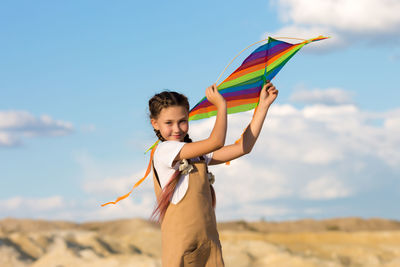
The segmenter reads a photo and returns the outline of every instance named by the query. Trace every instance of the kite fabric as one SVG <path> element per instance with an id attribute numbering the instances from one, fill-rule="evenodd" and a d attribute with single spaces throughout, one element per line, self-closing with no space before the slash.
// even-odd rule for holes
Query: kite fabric
<path id="1" fill-rule="evenodd" d="M 231 114 L 250 110 L 255 108 L 258 104 L 260 92 L 266 81 L 271 81 L 282 68 L 303 46 L 311 42 L 327 39 L 328 37 L 319 36 L 319 37 L 307 40 L 296 44 L 292 44 L 269 37 L 267 43 L 259 47 L 245 59 L 239 68 L 238 68 L 220 84 L 217 87 L 218 90 L 225 99 L 227 103 L 227 113 Z M 189 120 L 198 120 L 211 117 L 217 115 L 217 108 L 212 104 L 205 97 L 191 109 L 189 116 Z"/>
<path id="2" fill-rule="evenodd" d="M 255 108 L 258 104 L 260 92 L 266 81 L 271 81 L 275 76 L 290 59 L 305 45 L 312 42 L 329 38 L 321 36 L 307 40 L 296 44 L 292 44 L 269 37 L 267 43 L 259 47 L 245 59 L 239 68 L 238 68 L 221 83 L 216 88 L 226 100 L 227 104 L 227 110 L 228 114 L 236 113 L 250 110 Z M 217 115 L 217 108 L 204 97 L 201 101 L 196 104 L 191 110 L 189 114 L 189 120 L 198 120 L 211 117 Z M 147 177 L 150 172 L 153 155 L 158 143 L 158 141 L 145 152 L 151 150 L 150 160 L 145 174 L 133 187 L 130 192 L 118 198 L 114 201 L 100 205 L 105 206 L 111 204 L 115 204 L 121 200 L 127 198 L 138 185 Z M 297 38 L 288 38 L 292 40 Z"/>

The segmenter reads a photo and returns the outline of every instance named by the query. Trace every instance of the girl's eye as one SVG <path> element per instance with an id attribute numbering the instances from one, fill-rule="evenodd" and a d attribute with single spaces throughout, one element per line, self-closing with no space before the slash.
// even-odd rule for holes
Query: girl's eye
<path id="1" fill-rule="evenodd" d="M 171 125 L 172 123 L 173 122 L 168 122 L 170 121 L 166 122 L 167 125 Z"/>

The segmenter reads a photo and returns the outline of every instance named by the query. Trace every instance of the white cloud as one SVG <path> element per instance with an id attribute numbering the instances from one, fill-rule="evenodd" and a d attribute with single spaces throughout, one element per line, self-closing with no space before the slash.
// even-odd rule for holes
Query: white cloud
<path id="1" fill-rule="evenodd" d="M 155 196 L 154 192 L 146 192 L 146 194 L 138 193 L 143 190 L 141 185 L 132 195 L 125 199 L 119 202 L 115 205 L 112 204 L 102 207 L 97 203 L 91 207 L 89 211 L 82 215 L 81 219 L 88 220 L 109 220 L 123 218 L 141 217 L 142 218 L 149 219 L 154 208 L 156 203 Z M 113 202 L 116 199 L 112 199 Z"/>
<path id="2" fill-rule="evenodd" d="M 311 199 L 315 200 L 324 199 L 332 199 L 346 197 L 352 193 L 350 189 L 343 184 L 343 182 L 338 179 L 333 177 L 326 176 L 311 181 L 305 186 L 301 193 L 301 196 L 306 199 Z"/>
<path id="3" fill-rule="evenodd" d="M 156 199 L 153 187 L 152 173 L 137 187 L 136 187 L 128 197 L 120 201 L 115 205 L 111 204 L 104 207 L 99 206 L 105 203 L 114 201 L 119 197 L 128 193 L 133 187 L 145 174 L 145 169 L 135 170 L 133 174 L 127 175 L 114 175 L 120 171 L 127 172 L 135 167 L 129 166 L 114 166 L 109 163 L 103 163 L 93 157 L 85 151 L 80 151 L 75 157 L 82 170 L 82 177 L 81 188 L 88 196 L 90 200 L 84 208 L 88 211 L 79 213 L 79 220 L 108 220 L 122 218 L 142 217 L 148 219 L 150 216 L 156 202 Z M 143 162 L 147 163 L 148 156 L 143 157 Z M 72 212 L 72 216 L 76 217 L 79 212 Z M 78 210 L 82 211 L 82 207 L 77 207 Z"/>
<path id="4" fill-rule="evenodd" d="M 276 170 L 272 167 L 267 168 L 249 161 L 245 158 L 235 161 L 230 167 L 223 165 L 210 167 L 210 170 L 216 175 L 216 187 L 222 186 L 220 191 L 219 200 L 222 206 L 228 205 L 248 203 L 278 198 L 291 195 L 293 190 L 287 182 L 286 177 L 278 170 Z"/>
<path id="5" fill-rule="evenodd" d="M 73 127 L 71 123 L 59 120 L 55 120 L 47 115 L 41 115 L 40 117 L 36 117 L 28 112 L 24 111 L 0 111 L 0 146 L 15 146 L 21 143 L 20 139 L 23 135 L 24 137 L 41 136 L 58 136 L 70 134 L 73 130 Z"/>
<path id="6" fill-rule="evenodd" d="M 28 112 L 24 111 L 0 111 L 0 130 L 17 131 L 22 131 L 33 135 L 37 134 L 52 135 L 61 135 L 70 132 L 73 128 L 71 123 L 53 119 L 47 115 L 42 115 L 38 118 Z"/>
<path id="7" fill-rule="evenodd" d="M 388 131 L 399 132 L 400 130 L 400 110 L 397 110 L 397 112 L 388 113 L 387 116 L 387 117 L 384 122 L 384 126 Z M 396 114 L 397 113 L 399 114 Z"/>
<path id="8" fill-rule="evenodd" d="M 316 105 L 307 106 L 300 110 L 295 114 L 288 116 L 276 116 L 281 108 L 279 105 L 275 105 L 270 111 L 270 115 L 272 119 L 268 129 L 270 133 L 267 146 L 269 146 L 274 155 L 279 157 L 283 160 L 291 160 L 302 161 L 306 163 L 321 163 L 320 160 L 324 163 L 332 163 L 336 161 L 350 159 L 355 156 L 362 157 L 369 157 L 379 159 L 388 165 L 395 166 L 400 163 L 399 159 L 400 151 L 388 150 L 389 147 L 395 148 L 399 147 L 400 137 L 395 131 L 388 131 L 386 127 L 390 127 L 397 128 L 396 122 L 400 116 L 399 114 L 381 112 L 366 112 L 353 105 L 340 105 L 336 106 Z M 315 153 L 321 157 L 319 161 L 317 156 L 314 162 L 307 159 L 307 155 Z M 377 120 L 381 120 L 383 125 L 371 123 Z M 265 139 L 260 139 L 263 143 Z M 321 160 L 324 158 L 328 160 Z"/>
<path id="9" fill-rule="evenodd" d="M 108 202 L 115 201 L 119 197 L 129 192 L 133 186 L 143 175 L 142 172 L 140 177 L 133 175 L 130 177 L 117 177 L 113 179 L 109 178 L 95 182 L 93 181 L 87 181 L 82 184 L 85 191 L 91 196 L 91 200 L 87 209 L 89 210 L 80 216 L 80 220 L 109 220 L 121 218 L 126 218 L 139 217 L 149 219 L 156 203 L 156 198 L 153 187 L 152 173 L 126 198 L 120 201 L 116 205 L 112 204 L 102 207 L 100 205 Z"/>
<path id="10" fill-rule="evenodd" d="M 400 9 L 400 2 L 396 0 L 327 0 L 323 1 L 313 0 L 277 0 L 272 2 L 278 7 L 279 15 L 282 21 L 287 24 L 275 34 L 303 34 L 305 33 L 310 34 L 306 38 L 317 36 L 321 34 L 334 37 L 329 42 L 325 42 L 322 46 L 332 46 L 332 44 L 338 47 L 359 39 L 370 41 L 385 41 L 380 37 L 389 37 L 398 39 L 400 31 L 400 17 L 398 13 Z"/>
<path id="11" fill-rule="evenodd" d="M 351 97 L 341 90 L 318 92 L 317 96 L 306 96 L 317 102 L 324 102 L 327 96 L 334 98 L 336 105 L 312 104 L 299 109 L 289 104 L 282 105 L 274 104 L 270 109 L 264 128 L 254 149 L 251 154 L 233 161 L 230 166 L 211 166 L 210 168 L 216 175 L 217 200 L 221 216 L 239 218 L 242 212 L 251 218 L 261 206 L 270 207 L 267 203 L 272 200 L 287 199 L 331 200 L 352 196 L 366 190 L 374 190 L 374 183 L 379 183 L 377 179 L 366 180 L 371 174 L 378 175 L 386 168 L 399 175 L 400 157 L 400 134 L 400 113 L 398 109 L 385 112 L 372 112 L 363 110 L 352 104 L 344 104 L 351 101 Z M 238 138 L 251 119 L 253 111 L 228 116 L 228 144 Z M 214 119 L 196 122 L 190 126 L 193 139 L 197 140 L 208 137 L 214 123 Z M 280 217 L 292 214 L 293 210 L 285 207 L 280 215 L 278 207 L 275 216 Z M 253 215 L 249 212 L 245 212 L 241 207 L 254 211 Z"/>
<path id="12" fill-rule="evenodd" d="M 305 90 L 303 89 L 297 90 L 290 96 L 289 100 L 294 102 L 298 102 L 308 104 L 314 104 L 316 103 L 330 105 L 347 104 L 352 103 L 351 94 L 350 92 L 339 88 L 330 88 L 326 89 L 321 89 Z"/>
<path id="13" fill-rule="evenodd" d="M 397 13 L 400 9 L 400 2 L 396 0 L 327 0 L 323 1 L 311 0 L 279 0 L 278 3 L 282 9 L 280 14 L 284 21 L 292 21 L 299 24 L 308 25 L 317 25 L 330 27 L 342 30 L 362 33 L 367 32 L 379 33 L 382 32 L 397 32 L 400 25 L 400 18 Z"/>
<path id="14" fill-rule="evenodd" d="M 60 196 L 54 196 L 42 198 L 29 198 L 17 196 L 4 200 L 0 201 L 0 206 L 3 212 L 14 212 L 19 210 L 23 210 L 31 212 L 39 212 L 56 210 L 64 207 L 64 199 Z"/>
<path id="15" fill-rule="evenodd" d="M 302 52 L 305 52 L 309 51 L 315 53 L 322 53 L 329 50 L 336 49 L 343 46 L 347 45 L 347 40 L 335 31 L 329 28 L 316 26 L 307 27 L 300 25 L 288 25 L 281 28 L 275 32 L 268 32 L 263 34 L 262 39 L 265 39 L 269 36 L 274 37 L 279 39 L 290 43 L 299 42 L 298 40 L 294 40 L 282 38 L 278 37 L 292 37 L 304 39 L 308 39 L 317 37 L 321 35 L 325 37 L 330 37 L 329 39 L 320 41 L 313 43 L 307 45 L 302 48 Z"/>
<path id="16" fill-rule="evenodd" d="M 146 169 L 142 169 L 143 165 L 138 171 L 131 163 L 127 166 L 118 164 L 116 165 L 109 162 L 102 162 L 95 158 L 86 151 L 79 151 L 75 153 L 75 159 L 81 168 L 81 187 L 83 191 L 89 194 L 110 198 L 111 197 L 115 197 L 123 195 L 129 192 L 137 181 L 139 181 L 144 176 Z M 143 183 L 136 188 L 133 194 L 142 194 L 144 193 L 143 189 L 148 190 L 152 190 L 152 185 L 148 184 L 147 180 L 152 180 L 152 174 L 151 172 Z M 148 165 L 149 153 L 141 159 L 142 163 Z M 128 173 L 132 173 L 132 169 L 135 170 L 133 174 L 116 175 L 117 172 Z"/>
<path id="17" fill-rule="evenodd" d="M 145 173 L 145 169 L 133 175 L 118 177 L 113 177 L 105 178 L 100 180 L 90 179 L 85 180 L 82 185 L 85 192 L 92 194 L 94 193 L 99 194 L 107 195 L 124 194 L 128 192 L 133 186 L 133 185 L 143 177 Z M 152 179 L 151 174 L 145 179 Z M 142 184 L 137 188 L 143 188 Z"/>
<path id="18" fill-rule="evenodd" d="M 20 144 L 19 140 L 18 140 L 10 134 L 5 132 L 1 132 L 0 130 L 0 148 L 1 146 L 8 147 L 12 147 L 16 146 Z"/>
<path id="19" fill-rule="evenodd" d="M 400 177 L 400 109 L 395 109 L 384 112 L 372 112 L 363 110 L 352 104 L 330 105 L 315 104 L 297 108 L 289 104 L 282 105 L 274 104 L 269 111 L 264 127 L 254 149 L 250 154 L 231 162 L 231 165 L 210 166 L 210 170 L 216 175 L 215 189 L 217 194 L 217 216 L 219 220 L 242 219 L 258 219 L 262 217 L 269 219 L 279 219 L 306 216 L 321 212 L 321 205 L 317 202 L 329 200 L 331 204 L 337 199 L 356 196 L 360 194 L 373 192 L 386 181 L 394 187 L 399 185 L 393 177 Z M 80 153 L 77 158 L 78 163 L 82 165 L 82 190 L 86 193 L 85 201 L 65 204 L 53 200 L 55 210 L 49 207 L 40 213 L 50 218 L 82 220 L 107 220 L 119 218 L 136 217 L 149 218 L 156 201 L 151 174 L 129 197 L 114 205 L 99 207 L 102 203 L 113 201 L 118 197 L 129 192 L 133 186 L 144 174 L 143 166 L 137 168 L 132 166 L 120 172 L 121 166 L 115 166 L 95 160 L 86 153 Z M 251 119 L 253 111 L 228 116 L 228 143 L 234 142 L 240 135 Z M 28 202 L 45 204 L 50 201 L 37 201 L 30 199 L 14 198 L 6 201 L 7 205 L 0 206 L 0 211 L 7 207 L 8 214 L 16 210 L 21 214 L 28 214 L 30 207 Z M 195 141 L 208 137 L 214 122 L 214 118 L 191 123 L 191 136 Z M 300 207 L 302 202 L 314 201 L 311 206 Z M 132 173 L 127 175 L 117 173 Z"/>
<path id="20" fill-rule="evenodd" d="M 155 203 L 155 196 L 149 192 L 144 193 L 139 194 L 141 195 L 134 194 L 115 205 L 110 205 L 103 207 L 99 205 L 103 203 L 97 198 L 87 197 L 82 200 L 70 200 L 66 201 L 62 196 L 53 196 L 40 198 L 24 197 L 17 196 L 6 199 L 0 201 L 0 217 L 9 217 L 59 220 L 78 221 L 76 222 L 89 221 L 109 220 L 125 218 L 139 217 L 149 219 Z M 139 189 L 138 192 L 143 189 Z"/>

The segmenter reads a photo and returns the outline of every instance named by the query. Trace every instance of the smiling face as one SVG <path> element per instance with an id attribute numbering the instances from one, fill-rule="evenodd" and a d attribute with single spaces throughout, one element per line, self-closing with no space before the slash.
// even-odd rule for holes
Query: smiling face
<path id="1" fill-rule="evenodd" d="M 168 141 L 183 141 L 188 132 L 189 127 L 188 124 L 188 112 L 186 108 L 182 106 L 168 106 L 170 107 L 163 108 L 157 118 L 151 120 L 152 126 L 153 124 L 154 129 L 159 130 L 164 139 Z"/>

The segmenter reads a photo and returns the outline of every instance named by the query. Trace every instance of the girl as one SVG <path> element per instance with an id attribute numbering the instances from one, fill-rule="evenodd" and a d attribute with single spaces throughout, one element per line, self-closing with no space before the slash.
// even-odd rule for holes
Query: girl
<path id="1" fill-rule="evenodd" d="M 251 122 L 244 132 L 240 141 L 224 147 L 227 127 L 227 105 L 225 100 L 219 93 L 215 84 L 206 89 L 206 96 L 209 102 L 217 107 L 217 116 L 212 132 L 207 139 L 192 143 L 188 135 L 188 126 L 189 104 L 187 98 L 179 93 L 165 91 L 152 97 L 149 101 L 151 123 L 157 136 L 161 142 L 155 150 L 153 160 L 153 181 L 158 204 L 151 217 L 158 217 L 158 221 L 161 222 L 162 242 L 162 266 L 224 266 L 214 210 L 216 201 L 214 190 L 212 186 L 213 180 L 212 174 L 208 173 L 207 165 L 220 164 L 237 158 L 250 152 L 258 137 L 269 108 L 276 98 L 279 91 L 268 81 L 261 90 L 259 104 Z"/>

